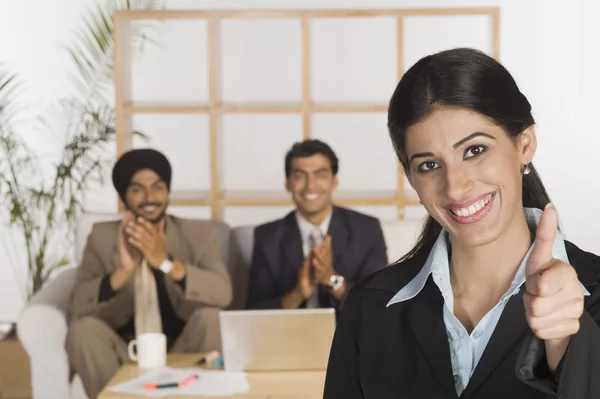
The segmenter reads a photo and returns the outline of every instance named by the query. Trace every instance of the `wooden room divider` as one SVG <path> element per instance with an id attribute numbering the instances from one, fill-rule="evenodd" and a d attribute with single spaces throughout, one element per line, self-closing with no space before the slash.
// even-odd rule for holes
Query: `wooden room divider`
<path id="1" fill-rule="evenodd" d="M 481 15 L 491 18 L 491 54 L 499 59 L 500 41 L 500 17 L 499 8 L 487 8 L 404 9 L 318 10 L 211 10 L 118 11 L 114 14 L 115 38 L 116 138 L 117 156 L 133 146 L 132 116 L 136 114 L 207 114 L 209 119 L 210 165 L 210 189 L 207 193 L 172 192 L 171 204 L 183 206 L 210 206 L 212 219 L 222 219 L 224 207 L 285 206 L 291 204 L 289 197 L 238 193 L 231 195 L 220 187 L 219 161 L 221 150 L 219 146 L 220 120 L 224 114 L 301 114 L 303 138 L 311 138 L 311 116 L 316 113 L 387 113 L 387 104 L 318 104 L 311 99 L 311 21 L 323 18 L 363 18 L 392 17 L 396 19 L 397 43 L 397 80 L 403 75 L 403 26 L 405 18 L 417 16 L 466 16 Z M 297 104 L 277 104 L 261 105 L 224 103 L 220 99 L 220 56 L 219 37 L 221 20 L 240 19 L 297 19 L 301 21 L 301 63 L 302 101 Z M 173 19 L 202 19 L 207 21 L 208 51 L 208 103 L 176 104 L 165 102 L 140 103 L 131 100 L 131 64 L 130 23 L 141 20 L 168 20 Z M 399 169 L 396 191 L 384 194 L 367 191 L 348 193 L 334 198 L 336 203 L 345 206 L 395 206 L 399 218 L 403 218 L 405 206 L 418 205 L 418 200 L 406 197 L 404 174 Z"/>

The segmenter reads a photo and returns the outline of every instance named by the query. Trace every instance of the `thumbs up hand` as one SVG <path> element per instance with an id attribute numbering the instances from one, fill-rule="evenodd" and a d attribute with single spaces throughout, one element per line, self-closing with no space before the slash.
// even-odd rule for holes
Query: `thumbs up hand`
<path id="1" fill-rule="evenodd" d="M 553 205 L 549 204 L 544 210 L 536 231 L 536 237 L 534 246 L 526 265 L 526 276 L 524 302 L 527 322 L 530 328 L 537 337 L 545 341 L 548 362 L 550 369 L 554 371 L 565 351 L 571 336 L 579 331 L 579 319 L 584 309 L 584 292 L 573 267 L 552 257 L 552 248 L 555 240 L 558 227 L 558 215 Z"/>

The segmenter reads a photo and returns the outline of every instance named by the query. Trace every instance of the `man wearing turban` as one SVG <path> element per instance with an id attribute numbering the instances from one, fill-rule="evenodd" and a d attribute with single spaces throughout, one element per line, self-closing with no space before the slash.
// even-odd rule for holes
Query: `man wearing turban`
<path id="1" fill-rule="evenodd" d="M 227 269 L 221 257 L 216 232 L 209 222 L 178 218 L 167 214 L 172 172 L 170 163 L 162 153 L 151 149 L 135 149 L 122 155 L 115 165 L 112 176 L 113 184 L 127 210 L 121 221 L 96 223 L 88 239 L 71 298 L 70 307 L 73 320 L 69 328 L 66 346 L 71 365 L 80 378 L 89 397 L 95 398 L 123 363 L 128 360 L 127 345 L 137 335 L 145 333 L 163 333 L 166 337 L 168 352 L 206 352 L 221 349 L 218 311 L 229 306 L 232 298 L 232 289 Z"/>

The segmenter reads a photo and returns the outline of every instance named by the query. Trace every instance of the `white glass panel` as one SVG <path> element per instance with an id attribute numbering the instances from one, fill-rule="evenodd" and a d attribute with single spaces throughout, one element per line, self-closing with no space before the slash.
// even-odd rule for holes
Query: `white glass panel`
<path id="1" fill-rule="evenodd" d="M 223 133 L 221 155 L 221 164 L 223 172 L 222 186 L 225 190 L 246 191 L 264 190 L 285 192 L 285 177 L 284 164 L 285 154 L 295 142 L 302 140 L 301 116 L 297 115 L 270 115 L 254 114 L 252 115 L 226 115 L 223 119 Z"/>
<path id="2" fill-rule="evenodd" d="M 300 21 L 296 19 L 286 19 L 282 20 L 272 19 L 236 19 L 222 21 L 221 41 L 222 45 L 221 62 L 222 69 L 221 73 L 222 101 L 228 103 L 241 103 L 245 102 L 262 103 L 299 103 L 301 99 L 301 50 Z"/>
<path id="3" fill-rule="evenodd" d="M 386 115 L 378 113 L 367 113 L 363 114 L 318 114 L 313 116 L 312 125 L 313 137 L 322 140 L 331 146 L 339 159 L 339 178 L 340 182 L 338 190 L 396 190 L 398 168 L 395 154 L 389 136 L 386 125 Z"/>
<path id="4" fill-rule="evenodd" d="M 422 57 L 441 51 L 457 47 L 472 47 L 483 51 L 491 55 L 492 43 L 492 25 L 490 16 L 430 16 L 408 17 L 404 18 L 404 27 L 403 47 L 404 51 L 403 62 L 404 71 L 408 69 Z"/>
<path id="5" fill-rule="evenodd" d="M 407 199 L 414 200 L 418 200 L 418 196 L 416 192 L 412 187 L 409 182 L 407 177 L 405 175 L 404 177 L 404 192 L 407 198 Z"/>
<path id="6" fill-rule="evenodd" d="M 133 125 L 135 129 L 149 136 L 149 142 L 138 136 L 134 136 L 134 148 L 153 148 L 165 154 L 171 164 L 172 170 L 171 190 L 207 190 L 210 186 L 210 155 L 208 129 L 208 117 L 204 115 L 153 115 L 142 114 L 133 116 Z"/>
<path id="7" fill-rule="evenodd" d="M 141 53 L 133 57 L 132 70 L 132 101 L 139 102 L 181 103 L 183 102 L 206 103 L 208 98 L 208 74 L 207 25 L 206 20 L 200 19 L 193 20 L 165 20 L 157 24 L 153 21 L 152 25 L 157 27 L 155 31 L 150 31 L 152 37 L 157 43 L 146 43 Z M 140 22 L 148 24 L 149 20 Z"/>
<path id="8" fill-rule="evenodd" d="M 390 97 L 397 82 L 397 73 L 396 18 L 380 17 L 378 18 L 351 18 L 317 19 L 311 22 L 311 51 L 312 99 L 315 103 L 331 103 L 386 104 Z"/>
<path id="9" fill-rule="evenodd" d="M 426 217 L 428 214 L 426 210 L 423 206 L 409 206 L 404 208 L 404 219 L 411 220 L 419 220 Z"/>

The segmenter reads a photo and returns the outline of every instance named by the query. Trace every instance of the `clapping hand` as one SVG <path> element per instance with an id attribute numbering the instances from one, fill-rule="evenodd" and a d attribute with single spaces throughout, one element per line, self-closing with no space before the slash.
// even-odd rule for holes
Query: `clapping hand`
<path id="1" fill-rule="evenodd" d="M 157 268 L 168 256 L 166 245 L 165 222 L 165 217 L 154 225 L 139 216 L 136 221 L 131 221 L 127 224 L 126 231 L 129 237 L 128 242 L 142 253 L 150 266 Z"/>
<path id="2" fill-rule="evenodd" d="M 142 259 L 142 253 L 128 241 L 128 235 L 126 231 L 128 224 L 132 222 L 135 218 L 133 214 L 129 212 L 127 212 L 122 219 L 119 227 L 118 236 L 118 244 L 120 263 L 120 268 L 125 272 L 129 274 L 133 272 L 140 264 Z"/>
<path id="3" fill-rule="evenodd" d="M 329 234 L 322 242 L 313 249 L 312 254 L 312 261 L 311 265 L 313 269 L 316 280 L 323 285 L 327 285 L 330 279 L 335 273 L 333 266 L 331 238 Z"/>

